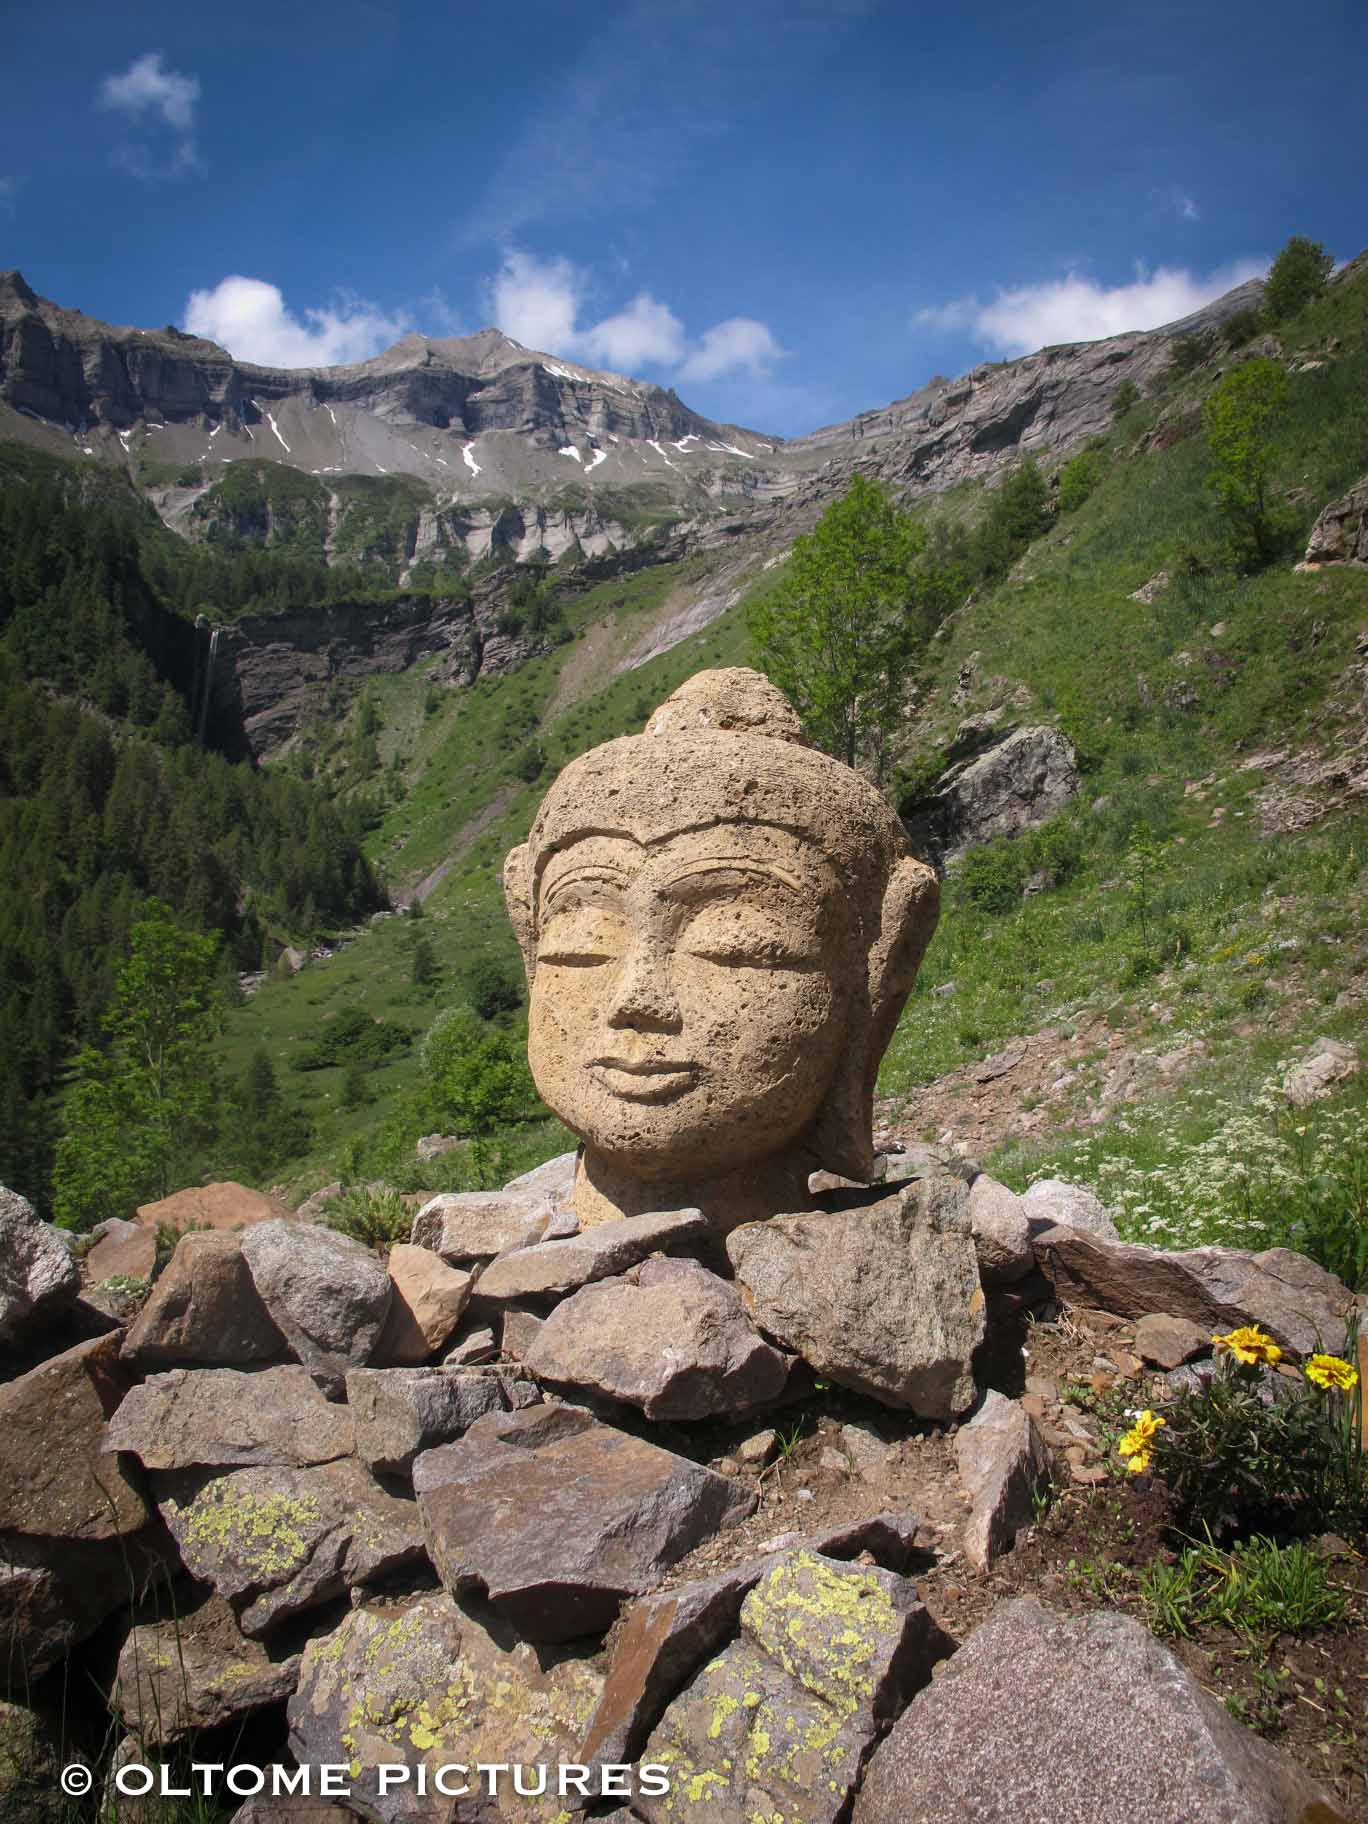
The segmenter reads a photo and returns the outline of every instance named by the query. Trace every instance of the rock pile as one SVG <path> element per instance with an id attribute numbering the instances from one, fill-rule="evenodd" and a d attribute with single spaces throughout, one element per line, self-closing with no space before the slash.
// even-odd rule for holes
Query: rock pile
<path id="1" fill-rule="evenodd" d="M 1133 1774 L 1125 1743 L 1150 1729 L 1182 1743 L 1158 1817 L 1337 1818 L 1304 1775 L 1227 1719 L 1143 1629 L 1112 1614 L 1066 1622 L 1025 1601 L 1004 1605 L 959 1647 L 928 1614 L 911 1573 L 929 1549 L 915 1513 L 874 1513 L 729 1551 L 761 1497 L 789 1406 L 822 1378 L 879 1402 L 892 1426 L 951 1426 L 965 1512 L 955 1545 L 980 1568 L 1010 1552 L 1044 1478 L 1084 1459 L 1040 1390 L 1013 1399 L 993 1386 L 995 1352 L 1024 1310 L 1068 1303 L 1116 1326 L 1137 1359 L 1172 1368 L 1205 1349 L 1212 1329 L 1254 1321 L 1298 1349 L 1331 1332 L 1353 1305 L 1346 1289 L 1298 1255 L 1203 1249 L 1173 1255 L 1120 1243 L 1104 1209 L 1082 1188 L 1048 1183 L 1022 1199 L 966 1162 L 916 1150 L 883 1158 L 875 1185 L 833 1184 L 820 1209 L 737 1226 L 719 1255 L 696 1210 L 646 1214 L 577 1231 L 566 1207 L 574 1160 L 555 1161 L 500 1193 L 432 1199 L 386 1263 L 330 1229 L 268 1213 L 241 1231 L 186 1232 L 135 1319 L 120 1324 L 89 1305 L 69 1247 L 17 1197 L 0 1197 L 0 1283 L 11 1376 L 0 1385 L 0 1679 L 30 1778 L 50 1746 L 41 1680 L 77 1654 L 128 1735 L 121 1757 L 148 1759 L 204 1733 L 275 1721 L 277 1755 L 349 1768 L 352 1800 L 312 1804 L 310 1819 L 451 1820 L 468 1814 L 428 1784 L 445 1764 L 518 1768 L 478 1816 L 546 1821 L 611 1801 L 642 1824 L 995 1817 L 1004 1759 L 1014 1757 L 1013 1817 L 1120 1816 Z M 828 1455 L 842 1484 L 874 1487 L 890 1447 L 871 1425 L 847 1424 Z M 1034 1697 L 1030 1753 L 1003 1723 L 1027 1678 Z M 746 1428 L 735 1456 L 706 1467 L 708 1426 Z M 295 1815 L 252 1798 L 240 1824 Z M 381 1764 L 407 1770 L 382 1791 Z"/>

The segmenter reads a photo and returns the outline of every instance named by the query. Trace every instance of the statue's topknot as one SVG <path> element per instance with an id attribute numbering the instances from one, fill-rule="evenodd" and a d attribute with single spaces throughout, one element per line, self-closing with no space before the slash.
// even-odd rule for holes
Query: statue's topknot
<path id="1" fill-rule="evenodd" d="M 810 746 L 797 714 L 785 695 L 763 675 L 750 669 L 738 667 L 703 671 L 687 680 L 654 712 L 645 731 L 648 736 L 676 735 L 703 729 L 757 734 L 804 747 Z"/>

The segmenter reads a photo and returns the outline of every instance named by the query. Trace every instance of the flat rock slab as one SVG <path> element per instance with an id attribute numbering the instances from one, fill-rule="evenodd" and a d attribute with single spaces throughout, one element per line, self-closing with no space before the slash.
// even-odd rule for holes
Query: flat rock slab
<path id="1" fill-rule="evenodd" d="M 1070 1228 L 1053 1227 L 1035 1235 L 1033 1243 L 1038 1263 L 1063 1303 L 1094 1307 L 1133 1319 L 1156 1313 L 1188 1320 L 1211 1334 L 1255 1323 L 1282 1345 L 1303 1354 L 1340 1347 L 1355 1300 L 1345 1285 L 1304 1256 L 1281 1247 L 1257 1253 L 1214 1247 L 1171 1252 L 1108 1240 Z"/>
<path id="2" fill-rule="evenodd" d="M 738 1289 L 690 1260 L 647 1260 L 624 1275 L 586 1286 L 559 1304 L 541 1327 L 523 1358 L 527 1370 L 542 1380 L 591 1391 L 637 1407 L 652 1419 L 686 1421 L 724 1414 L 739 1415 L 777 1399 L 787 1384 L 791 1359 L 761 1339 L 745 1312 Z"/>
<path id="3" fill-rule="evenodd" d="M 192 1471 L 156 1471 L 153 1484 L 159 1508 L 192 1575 L 211 1584 L 231 1604 L 244 1632 L 259 1639 L 292 1615 L 399 1570 L 417 1567 L 423 1560 L 422 1534 L 414 1504 L 384 1492 L 353 1458 L 308 1469 L 247 1468 L 218 1475 Z"/>
<path id="4" fill-rule="evenodd" d="M 290 1746 L 299 1764 L 335 1763 L 350 1766 L 352 1789 L 368 1816 L 390 1824 L 413 1820 L 500 1819 L 506 1824 L 551 1824 L 567 1814 L 556 1788 L 558 1764 L 574 1762 L 574 1748 L 598 1699 L 602 1679 L 585 1657 L 520 1643 L 493 1618 L 481 1618 L 440 1592 L 417 1597 L 402 1610 L 355 1608 L 330 1635 L 308 1643 L 296 1694 L 289 1702 Z M 474 1789 L 478 1762 L 519 1767 L 525 1787 L 537 1784 L 535 1769 L 548 1766 L 548 1791 L 540 1797 L 517 1795 L 509 1772 L 503 1774 L 496 1801 L 457 1800 L 415 1797 L 418 1767 L 434 1770 L 446 1763 L 469 1766 Z M 402 1763 L 415 1771 L 412 1781 L 379 1793 L 376 1767 Z"/>
<path id="5" fill-rule="evenodd" d="M 849 1566 L 801 1549 L 781 1558 L 752 1589 L 740 1607 L 740 1637 L 704 1667 L 668 1709 L 646 1744 L 641 1760 L 669 1767 L 672 1787 L 663 1797 L 637 1792 L 633 1805 L 650 1824 L 749 1824 L 754 1818 L 782 1818 L 785 1824 L 832 1824 L 845 1811 L 871 1745 L 909 1696 L 929 1679 L 933 1663 L 950 1648 L 907 1580 L 882 1570 Z"/>
<path id="6" fill-rule="evenodd" d="M 960 1817 L 984 1824 L 1078 1824 L 1142 1817 L 1155 1824 L 1345 1824 L 1338 1809 L 1297 1766 L 1236 1722 L 1138 1622 L 1111 1612 L 1065 1619 L 1024 1598 L 1002 1604 L 966 1642 L 938 1678 L 911 1703 L 871 1762 L 853 1812 L 853 1824 L 941 1824 Z"/>
<path id="7" fill-rule="evenodd" d="M 443 1193 L 422 1206 L 414 1218 L 410 1242 L 434 1253 L 449 1263 L 465 1264 L 490 1260 L 505 1250 L 537 1237 L 548 1221 L 553 1205 L 543 1194 L 512 1192 Z"/>
<path id="8" fill-rule="evenodd" d="M 279 1199 L 233 1181 L 221 1181 L 202 1186 L 189 1187 L 156 1202 L 139 1207 L 136 1213 L 138 1222 L 155 1230 L 159 1225 L 181 1230 L 237 1232 L 264 1221 L 289 1219 L 293 1213 Z"/>
<path id="9" fill-rule="evenodd" d="M 351 1413 L 325 1399 L 307 1369 L 300 1366 L 282 1366 L 249 1373 L 229 1369 L 173 1370 L 152 1376 L 126 1396 L 105 1433 L 108 1448 L 133 1452 L 147 1469 L 183 1469 L 195 1467 L 310 1466 L 349 1456 L 355 1447 Z"/>
<path id="10" fill-rule="evenodd" d="M 1032 1519 L 1034 1495 L 1050 1473 L 1049 1453 L 1031 1417 L 1018 1403 L 991 1389 L 974 1419 L 957 1433 L 955 1443 L 960 1480 L 973 1502 L 963 1537 L 964 1556 L 978 1569 L 987 1569 L 1013 1544 L 1018 1530 Z"/>
<path id="11" fill-rule="evenodd" d="M 985 1331 L 985 1305 L 968 1214 L 968 1189 L 959 1178 L 940 1176 L 913 1182 L 901 1192 L 866 1207 L 831 1213 L 784 1215 L 737 1228 L 725 1245 L 753 1318 L 769 1334 L 802 1356 L 818 1373 L 884 1403 L 931 1418 L 950 1418 L 965 1410 L 976 1397 L 970 1360 Z"/>
<path id="12" fill-rule="evenodd" d="M 562 1641 L 610 1627 L 624 1598 L 652 1589 L 668 1568 L 722 1526 L 745 1518 L 756 1506 L 754 1493 L 688 1461 L 596 1421 L 583 1411 L 558 1406 L 480 1418 L 460 1440 L 419 1456 L 414 1468 L 414 1483 L 431 1557 L 451 1593 L 484 1592 L 493 1606 L 529 1640 Z"/>
<path id="13" fill-rule="evenodd" d="M 537 1404 L 542 1396 L 536 1385 L 511 1370 L 445 1367 L 420 1369 L 358 1369 L 346 1376 L 346 1396 L 355 1428 L 357 1453 L 374 1472 L 408 1475 L 418 1454 L 461 1437 L 477 1419 L 488 1413 L 506 1412 Z"/>
<path id="14" fill-rule="evenodd" d="M 572 1237 L 519 1248 L 494 1261 L 481 1275 L 477 1290 L 481 1299 L 505 1300 L 565 1294 L 587 1284 L 623 1273 L 655 1251 L 680 1245 L 706 1233 L 707 1226 L 700 1210 L 688 1210 L 647 1214 L 596 1225 Z"/>
<path id="15" fill-rule="evenodd" d="M 384 1365 L 417 1365 L 428 1361 L 453 1337 L 470 1296 L 475 1276 L 455 1268 L 427 1249 L 400 1242 L 390 1249 L 387 1266 L 394 1290 L 387 1322 L 373 1359 Z"/>
<path id="16" fill-rule="evenodd" d="M 242 1635 L 230 1607 L 216 1595 L 209 1595 L 177 1619 L 133 1627 L 120 1651 L 112 1704 L 127 1730 L 150 1746 L 160 1748 L 195 1731 L 214 1727 L 290 1696 L 297 1684 L 300 1661 L 298 1653 L 276 1659 L 259 1643 Z"/>
<path id="17" fill-rule="evenodd" d="M 62 1240 L 41 1221 L 25 1197 L 0 1185 L 0 1345 L 8 1345 L 22 1335 L 36 1319 L 72 1303 L 80 1288 L 80 1273 Z"/>
<path id="18" fill-rule="evenodd" d="M 1206 1327 L 1160 1313 L 1151 1313 L 1141 1318 L 1136 1326 L 1135 1353 L 1143 1361 L 1170 1371 L 1211 1348 L 1211 1331 Z"/>
<path id="19" fill-rule="evenodd" d="M 0 1387 L 0 1531 L 67 1540 L 112 1541 L 136 1532 L 151 1517 L 135 1464 L 123 1461 L 105 1439 L 106 1419 L 116 1411 L 131 1385 L 131 1377 L 119 1360 L 119 1335 L 112 1333 L 75 1346 Z"/>
<path id="20" fill-rule="evenodd" d="M 326 1228 L 294 1222 L 270 1221 L 254 1225 L 242 1239 L 242 1251 L 263 1304 L 301 1362 L 316 1373 L 339 1381 L 347 1369 L 367 1364 L 383 1331 L 393 1292 L 391 1279 L 376 1255 L 361 1243 Z"/>
<path id="21" fill-rule="evenodd" d="M 290 1347 L 263 1303 L 235 1235 L 193 1232 L 183 1235 L 145 1305 L 125 1336 L 122 1355 L 139 1368 L 182 1366 L 239 1366 L 288 1360 Z"/>
<path id="22" fill-rule="evenodd" d="M 557 1207 L 566 1206 L 572 1201 L 575 1187 L 578 1156 L 577 1149 L 556 1156 L 509 1182 L 503 1189 L 506 1194 L 530 1195 L 544 1197 Z"/>
<path id="23" fill-rule="evenodd" d="M 105 1232 L 84 1258 L 83 1265 L 87 1284 L 96 1286 L 111 1278 L 151 1279 L 155 1270 L 157 1247 L 155 1231 L 135 1222 L 116 1219 L 105 1225 Z"/>

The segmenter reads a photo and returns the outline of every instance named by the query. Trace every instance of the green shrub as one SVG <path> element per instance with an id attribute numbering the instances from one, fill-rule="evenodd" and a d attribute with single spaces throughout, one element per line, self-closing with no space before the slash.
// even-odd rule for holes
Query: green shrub
<path id="1" fill-rule="evenodd" d="M 1323 292 L 1333 265 L 1333 258 L 1321 244 L 1300 236 L 1292 236 L 1274 261 L 1265 281 L 1265 307 L 1273 323 L 1281 323 L 1295 316 Z"/>
<path id="2" fill-rule="evenodd" d="M 1324 1559 L 1299 1541 L 1284 1545 L 1257 1535 L 1225 1553 L 1208 1544 L 1184 1548 L 1171 1565 L 1156 1559 L 1141 1572 L 1137 1583 L 1149 1626 L 1159 1635 L 1190 1637 L 1199 1626 L 1212 1623 L 1226 1626 L 1254 1641 L 1267 1641 L 1279 1635 L 1305 1633 L 1332 1626 L 1343 1617 L 1348 1605 L 1344 1593 L 1333 1584 Z"/>
<path id="3" fill-rule="evenodd" d="M 1243 345 L 1260 333 L 1263 327 L 1263 319 L 1258 309 L 1250 308 L 1235 313 L 1223 323 L 1219 333 L 1226 346 L 1233 350 Z"/>
<path id="4" fill-rule="evenodd" d="M 523 988 L 521 972 L 499 957 L 481 956 L 466 965 L 458 977 L 462 997 L 482 1020 L 493 1020 L 516 1010 L 522 1004 Z"/>
<path id="5" fill-rule="evenodd" d="M 485 1022 L 467 1007 L 456 1007 L 439 1016 L 423 1044 L 424 1083 L 416 1101 L 419 1113 L 428 1125 L 443 1132 L 476 1137 L 492 1134 L 496 1129 L 525 1121 L 544 1113 L 531 1079 L 522 1038 Z"/>
<path id="6" fill-rule="evenodd" d="M 972 904 L 984 912 L 1001 913 L 1012 910 L 1020 905 L 1026 872 L 1024 851 L 1016 844 L 1008 840 L 985 845 L 970 851 L 962 861 L 960 875 L 962 889 Z"/>
<path id="7" fill-rule="evenodd" d="M 349 1007 L 341 1010 L 318 1039 L 295 1058 L 293 1068 L 298 1071 L 310 1071 L 339 1065 L 380 1064 L 393 1053 L 407 1048 L 413 1039 L 410 1033 L 392 1024 L 376 1020 L 359 1008 Z"/>
<path id="8" fill-rule="evenodd" d="M 1061 471 L 1059 489 L 1059 510 L 1064 513 L 1072 512 L 1083 505 L 1101 478 L 1103 471 L 1102 456 L 1095 450 L 1083 450 L 1071 459 Z"/>
<path id="9" fill-rule="evenodd" d="M 408 1241 L 412 1228 L 412 1217 L 401 1195 L 395 1190 L 358 1187 L 348 1190 L 325 1206 L 324 1219 L 327 1226 L 382 1251 L 397 1242 Z"/>
<path id="10" fill-rule="evenodd" d="M 1125 379 L 1112 397 L 1111 409 L 1113 420 L 1118 420 L 1123 417 L 1139 403 L 1141 395 L 1138 387 L 1133 380 Z"/>

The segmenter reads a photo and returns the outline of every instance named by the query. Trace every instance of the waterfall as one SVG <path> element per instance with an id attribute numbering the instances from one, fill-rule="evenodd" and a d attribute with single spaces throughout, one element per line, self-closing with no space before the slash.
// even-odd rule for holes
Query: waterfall
<path id="1" fill-rule="evenodd" d="M 198 736 L 201 746 L 204 745 L 215 657 L 221 629 L 215 626 L 210 633 L 208 655 L 205 669 L 199 721 Z"/>

